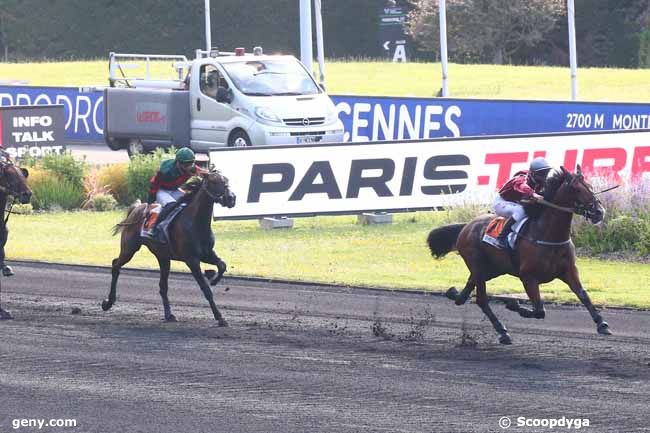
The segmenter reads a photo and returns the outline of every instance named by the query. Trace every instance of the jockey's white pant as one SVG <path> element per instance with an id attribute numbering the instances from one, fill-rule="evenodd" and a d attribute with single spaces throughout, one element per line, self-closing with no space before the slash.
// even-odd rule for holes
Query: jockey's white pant
<path id="1" fill-rule="evenodd" d="M 527 216 L 523 206 L 517 203 L 508 201 L 504 199 L 498 194 L 493 203 L 493 207 L 497 215 L 504 217 L 508 217 L 512 216 L 517 223 Z"/>
<path id="2" fill-rule="evenodd" d="M 184 192 L 178 189 L 170 190 L 164 189 L 160 189 L 156 194 L 156 201 L 163 207 L 169 203 L 178 201 L 184 194 Z"/>

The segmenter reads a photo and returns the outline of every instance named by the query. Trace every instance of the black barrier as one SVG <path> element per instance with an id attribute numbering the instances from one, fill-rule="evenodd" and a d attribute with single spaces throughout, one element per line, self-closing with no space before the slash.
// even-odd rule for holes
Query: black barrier
<path id="1" fill-rule="evenodd" d="M 59 154 L 65 152 L 64 136 L 65 130 L 64 109 L 63 105 L 54 105 L 44 106 L 0 106 L 0 145 L 13 157 L 19 159 L 29 156 L 37 158 L 47 154 L 57 153 Z"/>

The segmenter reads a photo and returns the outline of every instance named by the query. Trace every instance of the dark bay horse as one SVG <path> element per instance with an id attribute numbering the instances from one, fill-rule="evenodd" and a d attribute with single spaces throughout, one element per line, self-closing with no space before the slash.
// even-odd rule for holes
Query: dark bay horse
<path id="1" fill-rule="evenodd" d="M 491 310 L 486 293 L 486 282 L 501 275 L 508 274 L 519 277 L 533 306 L 532 310 L 520 305 L 518 301 L 510 301 L 505 305 L 509 310 L 517 312 L 523 317 L 541 319 L 545 317 L 544 305 L 540 295 L 539 285 L 558 278 L 567 284 L 587 309 L 597 326 L 597 332 L 606 335 L 610 334 L 608 325 L 593 305 L 588 294 L 582 286 L 576 265 L 575 248 L 569 237 L 573 213 L 583 216 L 596 225 L 604 219 L 605 210 L 589 185 L 585 180 L 578 164 L 576 174 L 571 174 L 563 167 L 548 176 L 543 193 L 545 204 L 530 204 L 525 206 L 530 219 L 521 232 L 514 252 L 496 248 L 481 241 L 488 223 L 496 217 L 490 214 L 479 216 L 467 224 L 454 224 L 436 228 L 429 233 L 428 242 L 432 255 L 437 259 L 456 249 L 465 262 L 470 272 L 466 285 L 460 293 L 453 287 L 447 291 L 447 296 L 460 306 L 466 302 L 476 287 L 476 301 L 499 335 L 499 343 L 511 345 L 511 339 L 506 329 Z"/>
<path id="2" fill-rule="evenodd" d="M 0 150 L 0 270 L 3 276 L 9 276 L 13 275 L 13 271 L 9 266 L 5 265 L 5 253 L 4 248 L 8 238 L 8 230 L 6 226 L 8 218 L 5 215 L 6 207 L 9 195 L 23 204 L 29 203 L 32 195 L 32 190 L 28 187 L 26 179 L 28 175 L 27 169 L 17 167 L 12 161 L 8 153 L 4 150 Z M 0 319 L 4 319 L 11 318 L 11 315 L 0 306 Z"/>
<path id="3" fill-rule="evenodd" d="M 176 321 L 176 317 L 172 314 L 167 294 L 171 259 L 185 262 L 199 285 L 212 310 L 215 319 L 222 326 L 228 326 L 218 309 L 213 298 L 213 294 L 205 277 L 201 270 L 200 263 L 203 262 L 217 266 L 218 272 L 210 278 L 210 284 L 216 285 L 226 270 L 226 263 L 219 258 L 214 251 L 215 238 L 211 228 L 211 222 L 214 203 L 231 208 L 235 205 L 236 197 L 229 189 L 228 180 L 217 171 L 212 171 L 192 180 L 182 187 L 189 192 L 181 199 L 188 203 L 186 208 L 179 214 L 169 228 L 170 242 L 165 244 L 141 237 L 140 232 L 145 216 L 147 204 L 136 204 L 128 210 L 126 218 L 114 227 L 114 235 L 121 232 L 121 250 L 119 255 L 112 263 L 112 278 L 110 292 L 108 298 L 102 302 L 102 309 L 107 312 L 116 301 L 116 287 L 121 267 L 128 263 L 143 244 L 156 256 L 160 269 L 160 278 L 159 287 L 164 309 L 164 317 L 166 321 Z"/>

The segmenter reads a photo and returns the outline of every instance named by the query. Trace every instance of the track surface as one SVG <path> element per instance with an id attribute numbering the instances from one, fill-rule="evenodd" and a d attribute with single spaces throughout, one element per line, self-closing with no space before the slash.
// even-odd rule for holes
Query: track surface
<path id="1" fill-rule="evenodd" d="M 494 311 L 510 329 L 514 346 L 499 346 L 491 327 L 474 304 L 457 307 L 442 297 L 410 293 L 283 284 L 227 279 L 214 290 L 217 301 L 231 327 L 218 328 L 198 287 L 188 274 L 171 274 L 170 299 L 179 323 L 164 323 L 157 288 L 157 273 L 131 270 L 123 271 L 118 288 L 118 302 L 108 314 L 101 311 L 100 302 L 106 295 L 110 278 L 109 269 L 22 263 L 14 266 L 17 276 L 2 279 L 2 304 L 16 319 L 0 322 L 0 432 L 20 431 L 85 432 L 227 432 L 504 432 L 497 423 L 502 416 L 510 416 L 514 425 L 507 431 L 567 431 L 568 428 L 516 427 L 517 417 L 544 418 L 588 418 L 590 426 L 580 431 L 611 432 L 648 431 L 647 411 L 650 406 L 650 313 L 613 309 L 603 312 L 615 336 L 599 337 L 585 309 L 566 306 L 548 307 L 545 321 L 522 319 L 494 302 Z M 12 428 L 12 419 L 77 419 L 77 428 Z"/>

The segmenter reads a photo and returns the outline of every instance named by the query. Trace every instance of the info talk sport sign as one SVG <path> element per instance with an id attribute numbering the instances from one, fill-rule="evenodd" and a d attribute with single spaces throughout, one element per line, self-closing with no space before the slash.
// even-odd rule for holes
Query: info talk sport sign
<path id="1" fill-rule="evenodd" d="M 46 154 L 55 153 L 61 153 L 65 150 L 64 141 L 64 110 L 62 105 L 52 105 L 48 106 L 20 106 L 0 107 L 0 144 L 13 158 L 34 157 L 40 157 Z"/>
<path id="2" fill-rule="evenodd" d="M 611 132 L 607 133 L 591 133 L 445 139 L 419 141 L 236 148 L 218 150 L 211 153 L 211 161 L 229 178 L 231 190 L 237 195 L 237 206 L 231 209 L 215 206 L 214 216 L 220 218 L 243 219 L 267 216 L 298 216 L 330 214 L 352 214 L 366 211 L 387 212 L 422 210 L 468 204 L 488 204 L 493 200 L 496 190 L 517 171 L 526 169 L 533 158 L 544 155 L 555 167 L 562 165 L 573 172 L 578 163 L 593 181 L 605 185 L 624 182 L 650 181 L 650 132 Z"/>

